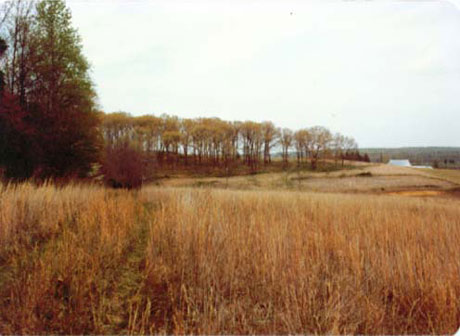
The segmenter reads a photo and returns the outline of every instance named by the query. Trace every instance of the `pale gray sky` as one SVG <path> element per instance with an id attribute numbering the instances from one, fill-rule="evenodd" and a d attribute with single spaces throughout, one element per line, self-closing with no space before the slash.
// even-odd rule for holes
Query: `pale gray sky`
<path id="1" fill-rule="evenodd" d="M 217 117 L 227 120 L 270 120 L 279 126 L 295 129 L 317 125 L 321 125 L 355 138 L 361 147 L 404 146 L 460 146 L 460 11 L 448 1 L 348 1 L 344 2 L 294 1 L 221 1 L 217 0 L 203 1 L 73 1 L 67 2 L 72 11 L 74 25 L 82 36 L 85 56 L 90 60 L 101 107 L 107 112 L 126 111 L 134 115 L 167 113 L 181 117 Z"/>

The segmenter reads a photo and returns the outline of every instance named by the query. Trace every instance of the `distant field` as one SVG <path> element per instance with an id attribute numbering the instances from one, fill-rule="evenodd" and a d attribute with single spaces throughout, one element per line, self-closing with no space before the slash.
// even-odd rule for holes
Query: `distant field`
<path id="1" fill-rule="evenodd" d="M 460 185 L 460 170 L 436 170 L 399 167 L 386 165 L 368 164 L 361 163 L 352 169 L 329 172 L 295 171 L 269 173 L 225 178 L 212 177 L 204 178 L 171 178 L 158 181 L 159 185 L 178 187 L 203 187 L 245 190 L 293 190 L 323 192 L 340 192 L 355 193 L 359 192 L 372 193 L 383 193 L 396 191 L 433 190 L 445 190 L 454 189 Z"/>
<path id="2" fill-rule="evenodd" d="M 289 191 L 241 191 L 187 188 L 147 187 L 140 191 L 115 191 L 93 186 L 37 187 L 27 184 L 0 188 L 0 334 L 124 334 L 141 333 L 192 334 L 451 334 L 458 329 L 460 319 L 460 208 L 456 199 L 420 198 L 351 194 L 331 194 Z"/>
<path id="3" fill-rule="evenodd" d="M 441 179 L 455 183 L 459 185 L 460 185 L 460 170 L 442 169 L 434 169 L 432 170 L 428 169 L 424 169 L 423 171 L 432 176 L 437 177 Z"/>

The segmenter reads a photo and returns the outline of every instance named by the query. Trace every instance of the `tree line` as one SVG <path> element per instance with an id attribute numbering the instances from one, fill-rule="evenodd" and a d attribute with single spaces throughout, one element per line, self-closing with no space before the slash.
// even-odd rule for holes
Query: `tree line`
<path id="1" fill-rule="evenodd" d="M 298 164 L 309 162 L 312 168 L 316 170 L 319 160 L 328 158 L 343 162 L 347 159 L 353 159 L 364 160 L 357 151 L 358 147 L 356 141 L 351 137 L 345 136 L 339 133 L 334 134 L 325 127 L 317 126 L 294 131 L 290 129 L 277 127 L 270 121 L 261 122 L 247 121 L 227 121 L 216 118 L 181 118 L 164 114 L 160 116 L 147 115 L 135 117 L 122 112 L 107 114 L 101 113 L 103 135 L 108 148 L 124 147 L 128 145 L 135 147 L 160 166 L 168 165 L 173 166 L 199 166 L 228 167 L 231 162 L 241 162 L 256 171 L 260 166 L 271 164 L 274 153 L 281 153 L 281 160 L 287 165 L 290 156 L 295 156 Z"/>

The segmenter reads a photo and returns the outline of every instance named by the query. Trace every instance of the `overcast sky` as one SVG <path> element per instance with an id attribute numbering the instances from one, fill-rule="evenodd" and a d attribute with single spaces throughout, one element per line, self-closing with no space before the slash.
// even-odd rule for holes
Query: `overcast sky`
<path id="1" fill-rule="evenodd" d="M 296 129 L 317 125 L 321 125 L 355 138 L 361 147 L 440 146 L 460 146 L 460 11 L 448 1 L 353 1 L 339 2 L 309 1 L 217 1 L 112 1 L 69 1 L 74 25 L 82 36 L 85 54 L 92 65 L 92 77 L 95 83 L 101 107 L 105 112 L 124 111 L 134 115 L 167 113 L 181 117 L 217 117 L 227 120 L 271 120 L 278 126 Z"/>

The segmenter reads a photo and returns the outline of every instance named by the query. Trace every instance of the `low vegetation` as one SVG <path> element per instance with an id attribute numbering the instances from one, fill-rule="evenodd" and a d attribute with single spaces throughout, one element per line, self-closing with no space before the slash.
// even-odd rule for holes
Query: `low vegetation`
<path id="1" fill-rule="evenodd" d="M 460 184 L 460 170 L 444 169 L 437 169 L 427 170 L 429 169 L 423 171 L 427 172 L 425 173 L 437 178 L 438 178 L 442 180 L 446 180 L 456 184 Z"/>
<path id="2" fill-rule="evenodd" d="M 379 194 L 388 192 L 411 191 L 449 191 L 458 188 L 458 183 L 452 182 L 460 178 L 460 171 L 450 170 L 448 176 L 435 175 L 431 173 L 438 170 L 424 170 L 372 164 L 374 165 L 367 165 L 345 166 L 350 169 L 320 172 L 304 169 L 272 170 L 262 174 L 237 176 L 227 178 L 214 176 L 210 177 L 199 177 L 193 178 L 181 176 L 158 179 L 157 183 L 162 186 L 185 187 L 207 187 L 243 190 L 290 190 L 314 192 L 364 193 Z"/>
<path id="3" fill-rule="evenodd" d="M 189 333 L 224 334 L 275 333 L 445 334 L 454 332 L 460 324 L 460 209 L 457 201 L 380 196 L 317 194 L 289 192 L 174 189 L 150 187 L 137 191 L 114 191 L 94 186 L 69 185 L 64 186 L 20 184 L 3 186 L 0 192 L 0 333 Z"/>

